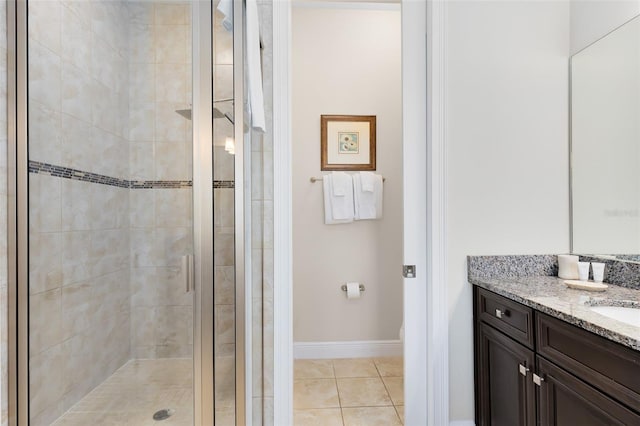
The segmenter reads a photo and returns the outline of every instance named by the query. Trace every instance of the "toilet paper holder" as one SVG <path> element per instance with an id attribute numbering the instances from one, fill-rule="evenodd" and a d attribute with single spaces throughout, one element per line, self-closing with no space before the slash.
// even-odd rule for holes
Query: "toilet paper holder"
<path id="1" fill-rule="evenodd" d="M 359 290 L 361 291 L 365 291 L 365 287 L 364 284 L 359 284 Z M 345 284 L 341 286 L 341 290 L 345 292 L 347 291 L 347 285 Z"/>

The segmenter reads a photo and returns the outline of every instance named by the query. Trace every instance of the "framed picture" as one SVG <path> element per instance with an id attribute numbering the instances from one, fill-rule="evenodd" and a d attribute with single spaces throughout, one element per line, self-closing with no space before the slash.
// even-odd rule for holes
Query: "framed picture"
<path id="1" fill-rule="evenodd" d="M 376 116 L 336 115 L 321 115 L 321 171 L 371 171 L 376 170 Z"/>

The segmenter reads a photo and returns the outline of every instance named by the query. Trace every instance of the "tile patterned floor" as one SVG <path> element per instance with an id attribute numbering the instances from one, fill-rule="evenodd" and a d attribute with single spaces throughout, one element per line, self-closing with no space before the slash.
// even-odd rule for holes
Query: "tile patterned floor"
<path id="1" fill-rule="evenodd" d="M 356 359 L 310 360 L 296 360 L 294 370 L 294 426 L 388 426 L 402 425 L 404 413 L 403 388 L 403 371 L 402 358 L 360 358 Z"/>
<path id="2" fill-rule="evenodd" d="M 100 385 L 92 391 L 55 422 L 55 426 L 115 425 L 122 426 L 157 426 L 161 424 L 151 418 L 158 409 L 169 408 L 176 410 L 171 417 L 161 422 L 162 426 L 193 426 L 193 364 L 191 359 L 160 359 L 158 360 L 131 360 Z"/>

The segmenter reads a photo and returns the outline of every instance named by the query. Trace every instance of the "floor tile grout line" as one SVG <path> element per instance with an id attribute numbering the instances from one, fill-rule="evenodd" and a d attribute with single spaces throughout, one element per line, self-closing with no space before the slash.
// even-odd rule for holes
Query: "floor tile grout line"
<path id="1" fill-rule="evenodd" d="M 344 416 L 341 398 L 340 397 L 340 392 L 338 386 L 337 377 L 335 369 L 334 361 L 332 358 L 331 363 L 332 369 L 335 383 L 336 387 L 336 389 L 340 411 L 342 425 L 345 426 Z"/>

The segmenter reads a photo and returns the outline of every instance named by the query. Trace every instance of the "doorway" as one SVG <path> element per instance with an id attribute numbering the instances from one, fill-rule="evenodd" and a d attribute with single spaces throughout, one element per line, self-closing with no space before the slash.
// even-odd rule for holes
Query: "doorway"
<path id="1" fill-rule="evenodd" d="M 445 115 L 446 2 L 402 2 L 403 111 L 404 167 L 403 186 L 404 198 L 403 264 L 415 266 L 415 275 L 404 279 L 404 312 L 405 318 L 404 367 L 405 421 L 409 424 L 448 424 L 448 346 L 447 289 L 445 285 L 446 246 L 445 197 L 446 182 Z M 275 334 L 274 410 L 276 423 L 289 424 L 293 423 L 293 371 L 292 242 L 291 230 L 292 216 L 290 191 L 292 179 L 290 152 L 292 144 L 291 98 L 291 6 L 285 2 L 276 2 L 274 6 L 274 48 L 274 88 L 281 97 L 274 100 L 274 246 L 275 250 L 274 271 L 275 281 L 283 284 L 274 289 L 274 312 Z"/>
<path id="2" fill-rule="evenodd" d="M 330 418 L 341 424 L 361 423 L 399 425 L 404 414 L 403 391 L 402 345 L 399 337 L 402 321 L 402 220 L 402 95 L 401 72 L 401 12 L 399 4 L 344 5 L 330 2 L 319 4 L 294 3 L 292 11 L 292 95 L 293 140 L 298 141 L 292 146 L 293 257 L 294 419 L 294 425 L 313 424 L 314 420 Z M 325 146 L 330 167 L 348 171 L 344 174 L 354 195 L 354 218 L 337 220 L 327 205 L 338 200 L 327 199 L 330 185 L 336 186 L 335 176 L 323 162 Z M 344 122 L 337 131 L 347 136 L 354 148 L 332 157 L 334 139 L 330 128 Z M 360 151 L 375 150 L 375 167 L 361 165 Z M 359 185 L 366 178 L 372 178 L 377 184 L 368 198 Z M 375 121 L 375 135 L 370 135 L 357 124 L 359 119 Z M 321 141 L 321 116 L 327 120 L 327 139 Z M 349 283 L 362 288 L 348 293 L 341 288 Z M 372 172 L 358 171 L 375 168 Z"/>

